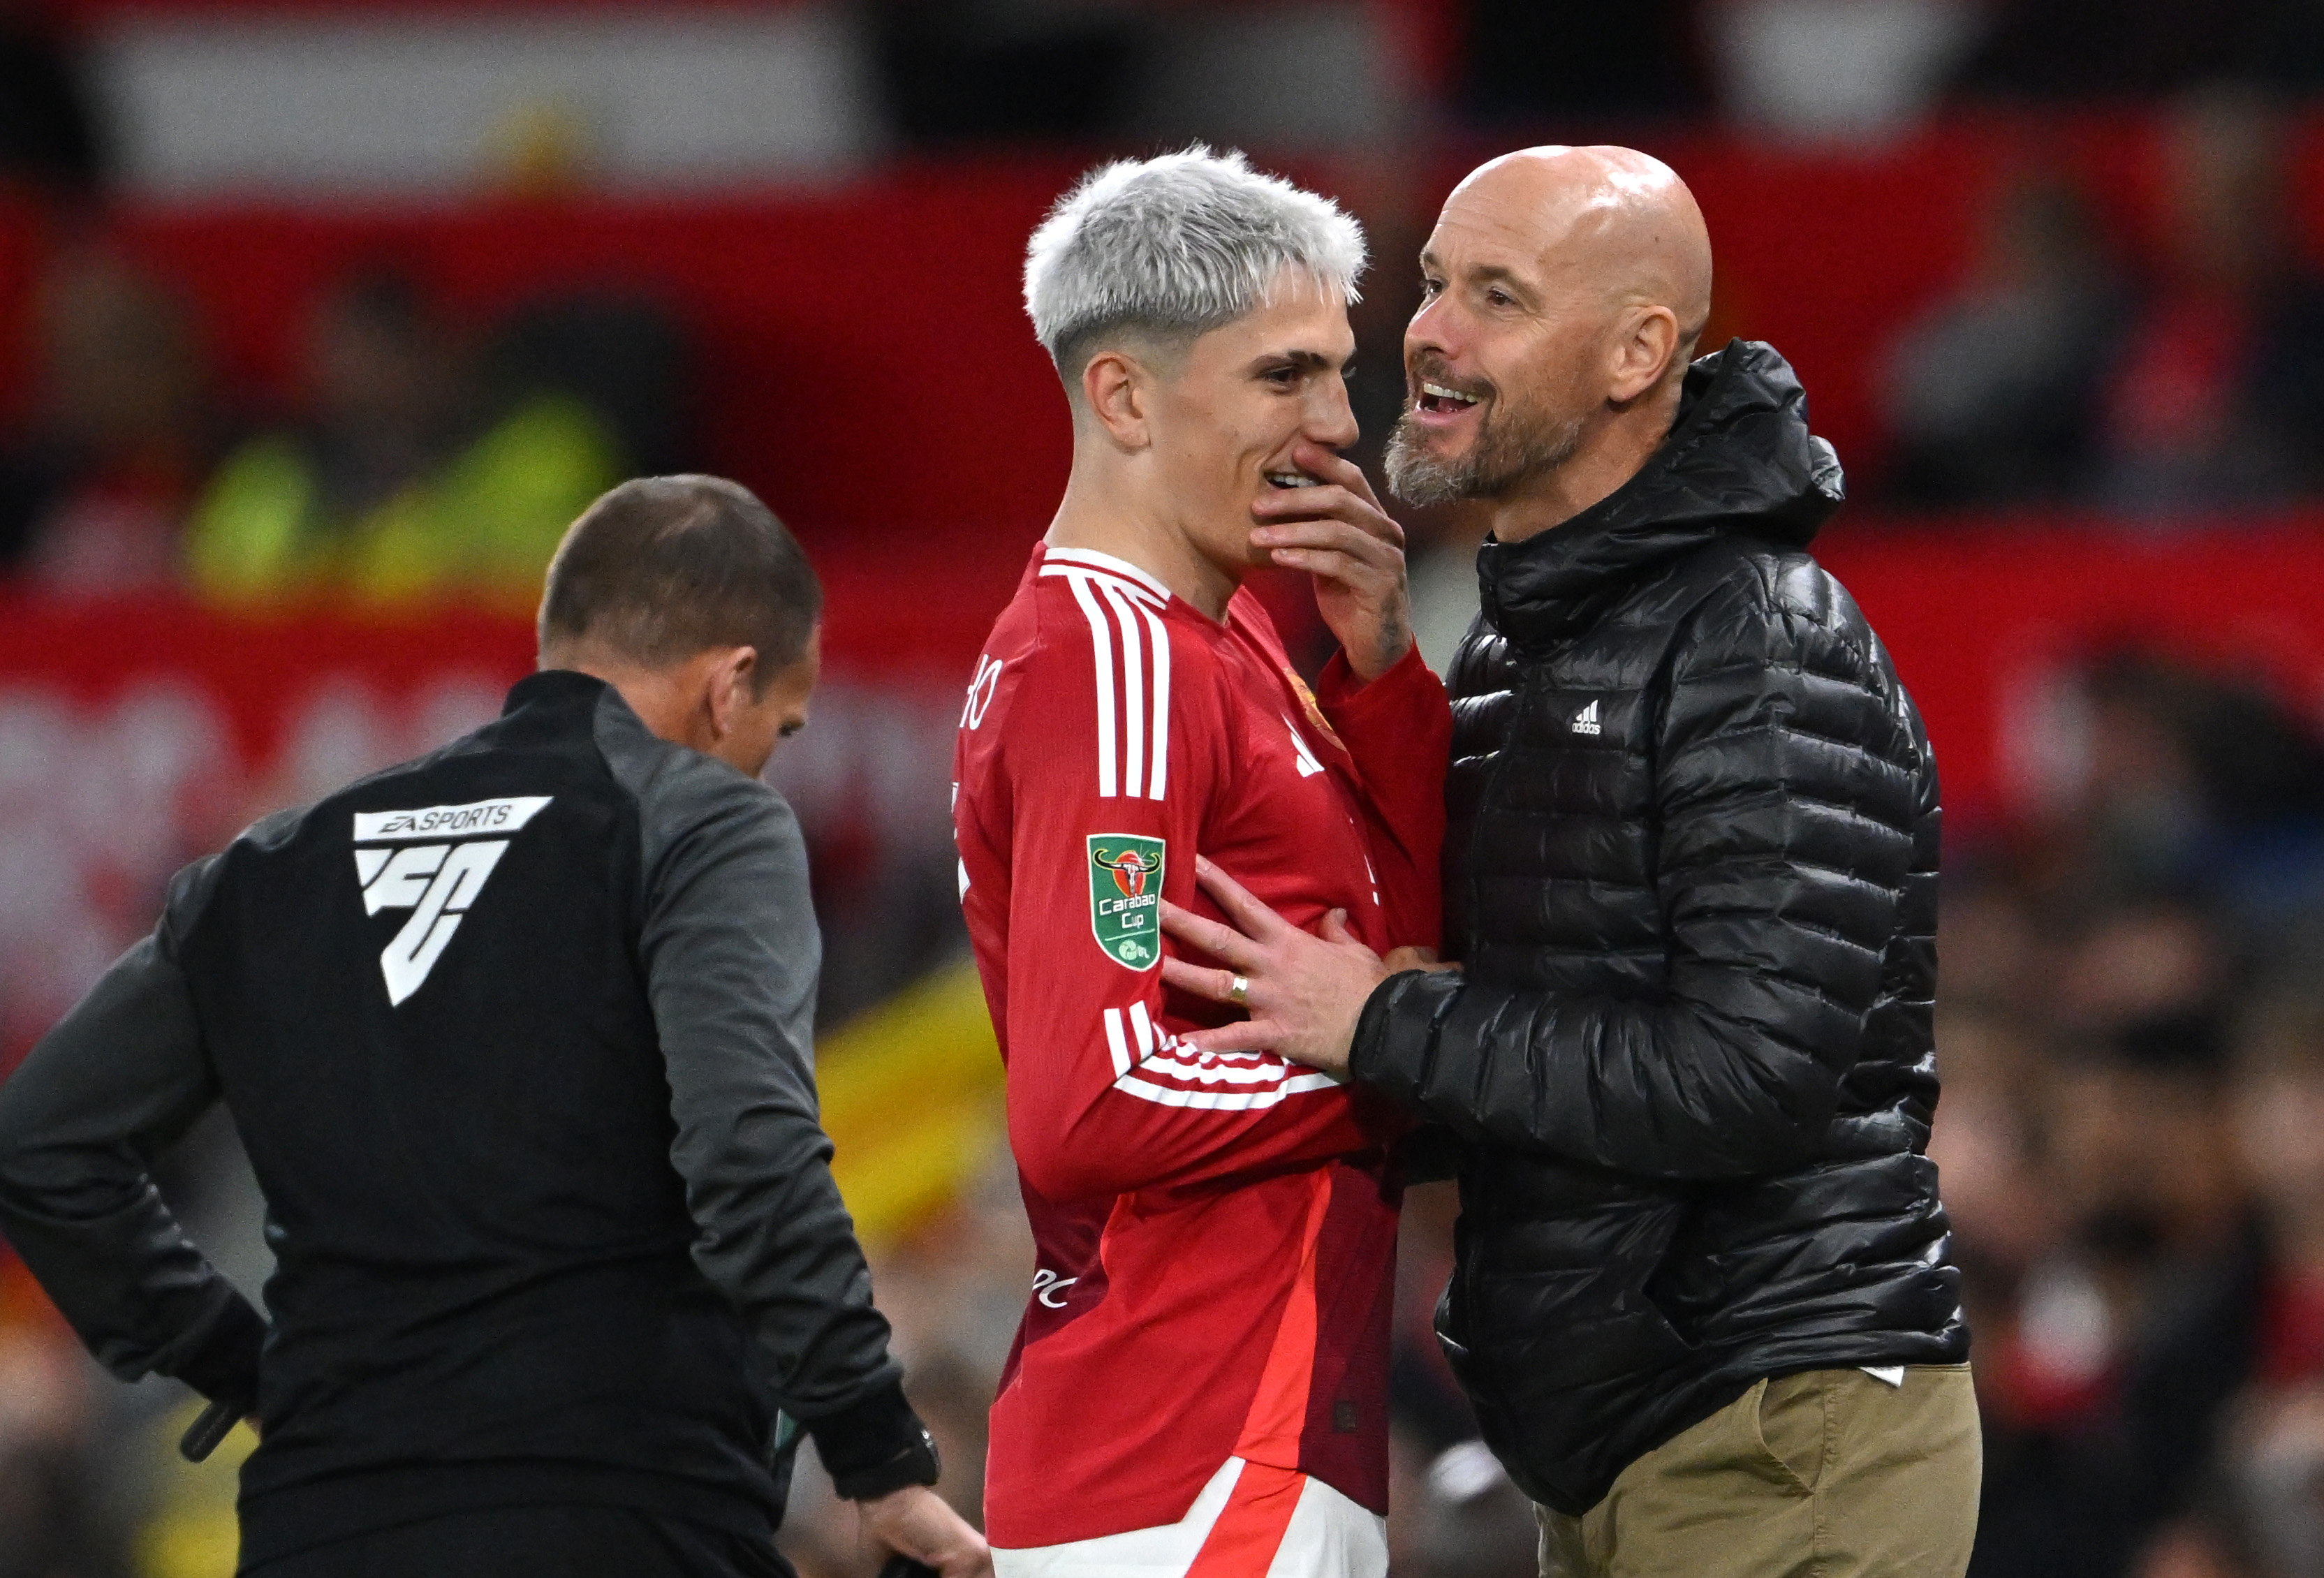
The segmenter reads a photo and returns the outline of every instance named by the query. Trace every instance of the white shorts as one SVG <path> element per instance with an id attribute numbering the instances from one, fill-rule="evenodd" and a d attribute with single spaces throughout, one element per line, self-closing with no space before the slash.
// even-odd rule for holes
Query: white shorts
<path id="1" fill-rule="evenodd" d="M 1231 1457 L 1204 1488 L 1184 1518 L 1176 1523 L 1055 1546 L 991 1551 L 996 1578 L 1386 1578 L 1388 1555 L 1384 1519 L 1323 1482 L 1293 1471 L 1252 1464 Z"/>

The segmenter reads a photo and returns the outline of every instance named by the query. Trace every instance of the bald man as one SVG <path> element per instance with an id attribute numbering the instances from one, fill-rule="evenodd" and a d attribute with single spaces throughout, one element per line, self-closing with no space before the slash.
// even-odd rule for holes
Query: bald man
<path id="1" fill-rule="evenodd" d="M 1690 363 L 1710 310 L 1711 245 L 1694 199 L 1669 168 L 1628 149 L 1550 147 L 1515 152 L 1479 169 L 1450 196 L 1421 260 L 1425 296 L 1405 340 L 1410 401 L 1387 457 L 1393 488 L 1411 503 L 1470 503 L 1491 521 L 1479 566 L 1483 606 L 1450 672 L 1455 715 L 1445 850 L 1446 954 L 1460 968 L 1394 973 L 1338 927 L 1296 931 L 1205 862 L 1198 871 L 1239 931 L 1165 906 L 1170 931 L 1226 967 L 1165 963 L 1173 985 L 1247 1007 L 1248 1018 L 1183 1038 L 1204 1054 L 1268 1049 L 1348 1078 L 1407 1107 L 1452 1141 L 1464 1214 L 1438 1330 L 1491 1446 L 1539 1509 L 1545 1576 L 1960 1575 L 1968 1564 L 1981 1458 L 1956 1273 L 1926 1140 L 1938 1091 L 1932 1038 L 1939 816 L 1935 765 L 1918 715 L 1861 611 L 1806 549 L 1843 497 L 1836 457 L 1808 428 L 1803 388 L 1771 346 L 1740 340 Z"/>

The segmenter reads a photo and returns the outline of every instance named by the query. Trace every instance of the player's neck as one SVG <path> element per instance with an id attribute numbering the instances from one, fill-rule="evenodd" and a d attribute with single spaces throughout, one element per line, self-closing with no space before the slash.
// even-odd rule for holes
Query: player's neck
<path id="1" fill-rule="evenodd" d="M 1043 540 L 1050 547 L 1101 552 L 1128 562 L 1160 581 L 1176 596 L 1215 621 L 1224 621 L 1227 605 L 1240 580 L 1198 550 L 1191 536 L 1167 513 L 1141 506 L 1142 500 L 1090 487 L 1077 471 Z"/>

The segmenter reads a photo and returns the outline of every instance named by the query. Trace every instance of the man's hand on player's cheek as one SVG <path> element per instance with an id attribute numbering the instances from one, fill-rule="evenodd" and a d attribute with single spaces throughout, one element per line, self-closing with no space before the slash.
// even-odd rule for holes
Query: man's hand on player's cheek
<path id="1" fill-rule="evenodd" d="M 1357 1021 L 1370 991 L 1389 974 L 1380 958 L 1349 933 L 1342 910 L 1325 917 L 1323 937 L 1311 936 L 1290 925 L 1210 862 L 1197 857 L 1197 880 L 1233 924 L 1225 927 L 1165 901 L 1162 923 L 1166 931 L 1184 944 L 1222 961 L 1225 969 L 1204 968 L 1174 957 L 1164 959 L 1163 978 L 1174 987 L 1218 1001 L 1234 1003 L 1234 978 L 1243 976 L 1248 1020 L 1188 1034 L 1181 1038 L 1200 1052 L 1268 1051 L 1343 1077 Z"/>

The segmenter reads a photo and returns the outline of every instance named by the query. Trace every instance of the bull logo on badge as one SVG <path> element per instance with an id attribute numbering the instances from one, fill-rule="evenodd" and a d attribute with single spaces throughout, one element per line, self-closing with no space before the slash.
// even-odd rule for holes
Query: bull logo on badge
<path id="1" fill-rule="evenodd" d="M 1148 878 L 1161 867 L 1160 854 L 1148 854 L 1135 851 L 1111 852 L 1101 848 L 1093 852 L 1094 863 L 1110 870 L 1121 894 L 1125 897 L 1137 898 L 1146 891 Z"/>
<path id="2" fill-rule="evenodd" d="M 1139 972 L 1156 968 L 1160 961 L 1159 904 L 1166 851 L 1165 840 L 1138 835 L 1092 835 L 1086 842 L 1091 863 L 1092 930 L 1100 947 L 1117 963 Z"/>

